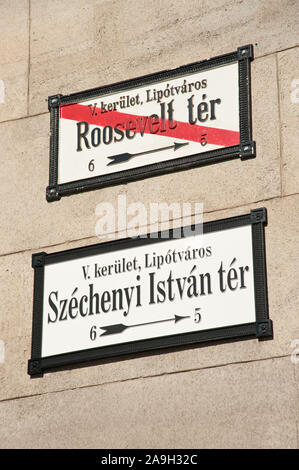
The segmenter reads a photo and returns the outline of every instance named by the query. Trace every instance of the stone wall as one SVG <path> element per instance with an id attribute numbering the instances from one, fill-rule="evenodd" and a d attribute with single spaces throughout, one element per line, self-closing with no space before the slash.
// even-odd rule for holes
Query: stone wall
<path id="1" fill-rule="evenodd" d="M 153 0 L 0 0 L 0 150 L 1 154 L 0 307 L 0 448 L 68 447 L 123 448 L 220 448 L 227 447 L 250 448 L 298 448 L 299 366 L 294 358 L 295 340 L 299 342 L 298 269 L 299 91 L 298 0 Z M 257 207 L 266 207 L 268 211 L 266 234 L 269 310 L 274 327 L 274 339 L 269 341 L 246 340 L 139 356 L 53 371 L 34 379 L 26 374 L 31 348 L 33 277 L 31 254 L 38 251 L 51 252 L 95 243 L 95 206 L 103 201 L 116 202 L 118 194 L 126 195 L 128 202 L 204 202 L 204 222 L 246 213 Z M 48 183 L 49 151 L 49 116 L 46 99 L 50 95 L 71 93 L 182 65 L 233 51 L 244 44 L 253 44 L 255 58 L 252 64 L 253 136 L 257 146 L 257 159 L 245 161 L 237 160 L 162 176 L 73 196 L 51 204 L 46 202 L 45 189 Z"/>

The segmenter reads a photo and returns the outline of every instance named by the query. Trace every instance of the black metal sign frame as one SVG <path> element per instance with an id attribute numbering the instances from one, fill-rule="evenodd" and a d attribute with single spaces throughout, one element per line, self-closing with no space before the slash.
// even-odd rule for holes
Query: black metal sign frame
<path id="1" fill-rule="evenodd" d="M 223 161 L 239 158 L 243 160 L 255 157 L 255 143 L 252 139 L 251 120 L 250 62 L 253 58 L 253 45 L 247 45 L 239 48 L 234 52 L 180 67 L 113 84 L 68 95 L 56 95 L 48 97 L 48 106 L 50 113 L 50 151 L 49 184 L 46 190 L 46 197 L 48 202 L 61 199 L 61 197 L 114 185 L 122 184 L 149 177 Z M 194 154 L 171 160 L 143 166 L 128 170 L 120 171 L 110 174 L 88 178 L 61 184 L 58 183 L 59 125 L 60 108 L 65 105 L 72 104 L 95 97 L 104 96 L 105 94 L 129 90 L 139 86 L 148 85 L 189 73 L 199 72 L 229 64 L 238 62 L 239 78 L 239 104 L 240 140 L 239 145 L 230 146 L 198 154 Z"/>
<path id="2" fill-rule="evenodd" d="M 52 264 L 99 254 L 107 253 L 148 244 L 159 243 L 167 240 L 162 232 L 151 236 L 148 234 L 146 238 L 124 239 L 48 254 L 44 252 L 33 254 L 32 259 L 32 266 L 34 270 L 34 293 L 33 312 L 32 345 L 31 358 L 28 364 L 28 373 L 33 376 L 55 367 L 62 367 L 67 365 L 149 351 L 182 347 L 186 345 L 194 345 L 208 342 L 247 338 L 272 338 L 272 323 L 269 317 L 268 310 L 264 227 L 267 223 L 267 213 L 265 208 L 251 210 L 250 214 L 203 223 L 203 233 L 210 233 L 248 225 L 252 226 L 252 248 L 256 321 L 251 323 L 185 333 L 176 335 L 153 338 L 83 350 L 46 357 L 41 357 L 42 345 L 44 270 L 45 265 Z M 169 238 L 172 238 L 173 231 L 169 231 Z M 182 238 L 184 232 L 182 228 Z"/>

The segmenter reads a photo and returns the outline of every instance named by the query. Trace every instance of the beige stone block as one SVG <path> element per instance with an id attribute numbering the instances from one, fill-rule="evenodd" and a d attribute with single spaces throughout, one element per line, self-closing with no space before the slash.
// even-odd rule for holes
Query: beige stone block
<path id="1" fill-rule="evenodd" d="M 5 64 L 10 62 L 12 58 L 17 62 L 23 61 L 28 45 L 28 29 L 29 7 L 29 0 L 1 0 L 0 5 L 2 13 L 3 13 L 0 18 L 0 29 L 1 33 L 0 38 L 0 44 L 1 52 L 0 63 Z"/>
<path id="2" fill-rule="evenodd" d="M 0 312 L 0 339 L 7 341 L 27 333 L 31 330 L 27 330 L 27 324 L 30 323 L 30 309 L 28 313 L 28 305 L 30 305 L 31 299 L 30 284 L 33 285 L 33 278 L 30 266 L 30 254 L 28 252 L 20 254 L 0 257 L 0 297 L 1 301 Z M 28 322 L 23 314 L 27 309 L 27 318 Z"/>
<path id="3" fill-rule="evenodd" d="M 235 206 L 270 198 L 280 195 L 280 170 L 278 98 L 276 71 L 276 61 L 274 56 L 257 59 L 252 65 L 252 90 L 253 138 L 256 142 L 256 158 L 244 161 L 239 159 L 188 170 L 127 184 L 127 193 L 128 203 L 139 201 L 147 205 L 153 202 L 165 202 L 169 203 L 176 202 L 203 203 L 204 211 L 207 212 Z M 263 80 L 266 75 L 267 81 Z"/>
<path id="4" fill-rule="evenodd" d="M 17 63 L 0 64 L 0 122 L 16 119 L 27 115 L 27 98 L 28 76 L 28 65 L 24 62 L 15 62 Z"/>
<path id="5" fill-rule="evenodd" d="M 123 0 L 76 0 L 71 3 L 66 0 L 46 0 L 42 2 L 35 0 L 31 1 L 31 32 L 30 114 L 46 111 L 44 100 L 48 95 L 59 93 L 66 94 L 127 79 L 161 70 L 175 67 L 233 51 L 240 46 L 251 43 L 257 43 L 254 54 L 258 57 L 295 45 L 298 40 L 298 24 L 296 20 L 298 3 L 292 0 L 265 2 L 246 0 L 237 4 L 233 1 L 217 0 L 212 2 L 193 0 L 184 1 L 178 0 L 149 2 L 145 0 L 132 0 L 129 4 Z"/>
<path id="6" fill-rule="evenodd" d="M 1 175 L 0 196 L 1 212 L 0 253 L 8 253 L 33 248 L 37 251 L 40 247 L 54 245 L 63 241 L 79 239 L 94 236 L 96 220 L 95 211 L 96 205 L 102 201 L 114 201 L 121 190 L 122 186 L 95 191 L 68 198 L 64 198 L 60 201 L 49 204 L 46 200 L 45 193 L 49 175 L 49 116 L 44 114 L 39 116 L 0 124 L 0 133 L 1 151 L 6 157 L 6 163 L 2 168 Z"/>
<path id="7" fill-rule="evenodd" d="M 98 448 L 102 449 L 121 448 L 172 448 L 177 449 L 194 448 L 296 448 L 297 442 L 296 422 L 297 398 L 293 366 L 289 358 L 275 359 L 161 376 L 60 392 L 1 402 L 0 442 L 2 448 Z"/>
<path id="8" fill-rule="evenodd" d="M 31 355 L 32 304 L 33 300 L 33 271 L 31 267 L 31 252 L 27 251 L 0 257 L 1 268 L 0 285 L 0 339 L 4 341 L 6 351 L 4 364 L 0 364 L 0 400 L 106 383 L 193 370 L 276 357 L 287 356 L 291 361 L 292 341 L 299 337 L 298 317 L 297 260 L 298 237 L 296 220 L 292 215 L 298 211 L 299 196 L 292 195 L 288 197 L 218 212 L 206 214 L 204 221 L 219 219 L 248 213 L 253 208 L 264 206 L 268 209 L 268 225 L 265 231 L 266 236 L 267 272 L 270 317 L 274 326 L 274 340 L 260 341 L 256 339 L 241 341 L 214 343 L 161 352 L 153 351 L 149 353 L 79 364 L 57 371 L 47 371 L 42 378 L 30 378 L 27 374 L 27 362 Z M 97 239 L 90 239 L 44 248 L 48 253 L 95 243 Z"/>
<path id="9" fill-rule="evenodd" d="M 299 132 L 298 134 L 299 121 L 299 48 L 295 48 L 287 51 L 281 52 L 278 56 L 279 84 L 280 98 L 281 126 L 282 150 L 282 186 L 283 194 L 291 194 L 299 191 L 299 165 L 298 160 L 299 150 Z"/>
<path id="10" fill-rule="evenodd" d="M 0 16 L 0 48 L 1 52 L 0 57 L 0 122 L 18 118 L 27 115 L 28 66 L 29 54 L 29 0 L 0 0 L 0 9 L 2 13 Z"/>

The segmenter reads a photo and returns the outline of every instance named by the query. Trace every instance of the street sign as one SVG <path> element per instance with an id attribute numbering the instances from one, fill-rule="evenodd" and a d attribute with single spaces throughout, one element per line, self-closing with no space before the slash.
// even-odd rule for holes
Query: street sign
<path id="1" fill-rule="evenodd" d="M 34 279 L 34 297 L 32 343 L 32 356 L 29 362 L 29 374 L 34 375 L 53 367 L 128 354 L 217 340 L 247 337 L 266 337 L 272 335 L 272 326 L 268 317 L 264 241 L 265 209 L 256 209 L 245 215 L 204 223 L 202 234 L 196 227 L 184 227 L 170 232 L 170 238 L 164 232 L 140 238 L 119 240 L 51 254 L 39 253 L 33 255 Z"/>
<path id="2" fill-rule="evenodd" d="M 65 96 L 57 95 L 49 97 L 49 109 L 51 114 L 50 161 L 49 185 L 46 193 L 48 201 L 53 201 L 67 195 L 131 181 L 168 172 L 187 169 L 201 165 L 223 161 L 235 158 L 247 159 L 255 156 L 255 146 L 251 134 L 250 89 L 250 62 L 253 57 L 253 49 L 251 45 L 238 48 L 235 52 L 181 67 L 110 85 Z"/>

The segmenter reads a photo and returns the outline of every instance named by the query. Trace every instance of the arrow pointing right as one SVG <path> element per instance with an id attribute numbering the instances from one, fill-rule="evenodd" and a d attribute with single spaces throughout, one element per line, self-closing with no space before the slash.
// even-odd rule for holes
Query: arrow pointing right
<path id="1" fill-rule="evenodd" d="M 126 330 L 126 329 L 131 328 L 152 324 L 165 322 L 174 321 L 174 323 L 176 323 L 184 319 L 191 318 L 190 316 L 183 316 L 175 315 L 173 318 L 144 323 L 132 325 L 117 324 L 113 325 L 103 326 L 99 327 L 104 330 L 106 330 L 100 336 L 115 334 L 119 334 Z"/>

